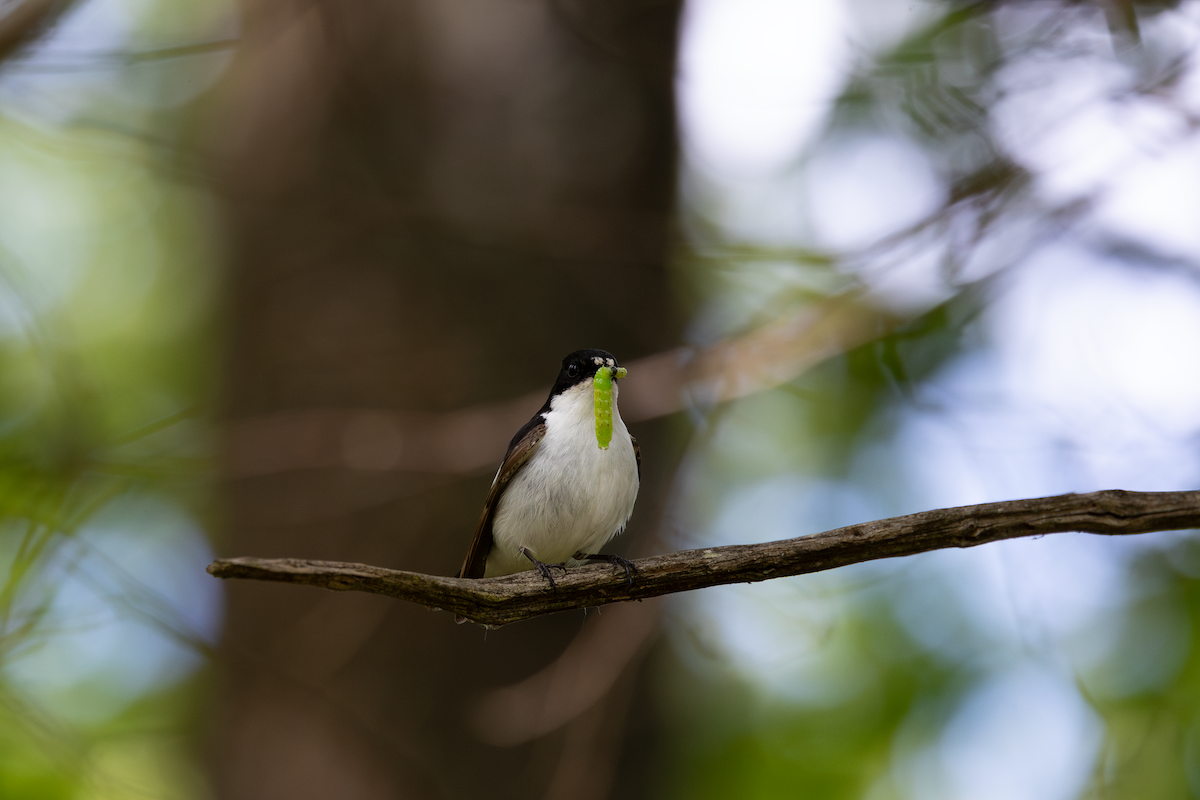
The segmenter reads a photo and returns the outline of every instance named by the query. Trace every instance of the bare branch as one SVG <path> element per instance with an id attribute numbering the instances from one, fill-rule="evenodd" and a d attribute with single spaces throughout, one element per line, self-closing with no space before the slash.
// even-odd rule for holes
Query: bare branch
<path id="1" fill-rule="evenodd" d="M 1071 531 L 1111 535 L 1123 535 L 1200 527 L 1200 491 L 1148 493 L 1111 490 L 1092 493 L 1019 500 L 937 510 L 856 525 L 790 540 L 689 550 L 639 560 L 633 584 L 607 566 L 582 566 L 557 579 L 558 590 L 550 592 L 543 578 L 532 571 L 490 580 L 449 578 L 358 564 L 287 559 L 236 558 L 215 560 L 207 569 L 215 577 L 266 580 L 315 585 L 330 589 L 377 593 L 453 612 L 478 623 L 497 626 L 553 612 L 642 599 L 730 583 L 753 582 L 820 571 L 883 558 L 899 557 L 950 547 L 964 548 L 1007 539 Z"/>

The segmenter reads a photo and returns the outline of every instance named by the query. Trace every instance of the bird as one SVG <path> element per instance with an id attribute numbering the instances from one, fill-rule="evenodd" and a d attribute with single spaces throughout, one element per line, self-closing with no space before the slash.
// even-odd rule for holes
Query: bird
<path id="1" fill-rule="evenodd" d="M 565 357 L 546 403 L 515 433 L 488 492 L 475 533 L 458 578 L 494 577 L 535 569 L 557 590 L 550 568 L 562 569 L 590 561 L 604 561 L 624 570 L 626 579 L 632 584 L 633 564 L 626 559 L 597 552 L 625 528 L 632 514 L 640 485 L 641 457 L 637 441 L 628 431 L 618 412 L 618 382 L 628 373 L 609 352 L 598 349 L 580 349 Z"/>

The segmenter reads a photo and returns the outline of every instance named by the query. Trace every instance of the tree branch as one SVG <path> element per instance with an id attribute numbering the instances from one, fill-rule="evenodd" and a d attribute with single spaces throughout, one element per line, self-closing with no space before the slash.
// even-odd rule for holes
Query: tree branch
<path id="1" fill-rule="evenodd" d="M 224 428 L 223 471 L 234 478 L 248 478 L 299 469 L 338 469 L 408 470 L 423 473 L 458 474 L 495 468 L 502 458 L 510 437 L 546 399 L 545 387 L 516 398 L 442 413 L 408 412 L 391 409 L 301 409 L 228 422 Z M 620 385 L 621 417 L 628 423 L 661 417 L 696 405 L 707 406 L 743 397 L 789 382 L 813 366 L 884 334 L 898 320 L 862 302 L 861 291 L 850 290 L 703 349 L 677 348 L 626 363 L 631 376 Z"/>
<path id="2" fill-rule="evenodd" d="M 238 558 L 213 561 L 207 572 L 217 577 L 278 581 L 381 594 L 449 611 L 482 624 L 497 626 L 563 610 L 597 606 L 732 583 L 752 582 L 821 571 L 852 564 L 954 547 L 964 548 L 1007 539 L 1071 531 L 1111 535 L 1123 535 L 1200 527 L 1200 491 L 1148 493 L 1110 490 L 1092 493 L 1019 500 L 937 510 L 860 524 L 783 541 L 688 550 L 637 560 L 633 585 L 628 584 L 623 573 L 606 566 L 581 566 L 556 579 L 557 591 L 551 591 L 542 577 L 533 572 L 488 579 L 458 579 L 349 563 L 283 559 Z"/>
<path id="3" fill-rule="evenodd" d="M 55 0 L 20 0 L 0 8 L 0 62 L 6 60 L 18 52 L 22 46 L 28 44 L 48 29 L 67 8 L 74 4 Z"/>

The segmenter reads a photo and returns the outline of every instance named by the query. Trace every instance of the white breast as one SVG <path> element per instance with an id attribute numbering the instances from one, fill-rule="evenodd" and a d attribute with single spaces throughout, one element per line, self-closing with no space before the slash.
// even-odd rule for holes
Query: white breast
<path id="1" fill-rule="evenodd" d="M 637 462 L 629 433 L 617 410 L 617 385 L 613 386 L 613 438 L 607 451 L 598 448 L 595 431 L 594 398 L 590 381 L 555 396 L 545 417 L 546 434 L 533 457 L 522 468 L 499 501 L 493 523 L 493 546 L 488 556 L 485 575 L 489 577 L 530 569 L 532 563 L 519 552 L 523 546 L 544 563 L 557 564 L 571 561 L 576 552 L 595 553 L 623 529 L 631 515 L 639 488 Z"/>

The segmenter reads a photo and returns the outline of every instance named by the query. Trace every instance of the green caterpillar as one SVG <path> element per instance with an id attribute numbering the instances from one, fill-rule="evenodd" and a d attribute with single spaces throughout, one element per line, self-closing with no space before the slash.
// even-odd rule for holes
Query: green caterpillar
<path id="1" fill-rule="evenodd" d="M 593 379 L 594 391 L 595 423 L 596 436 L 599 449 L 607 450 L 611 441 L 613 429 L 612 416 L 612 382 L 614 375 L 614 369 L 606 366 L 598 369 Z M 618 380 L 627 376 L 627 369 L 618 366 L 615 370 L 615 376 Z"/>

